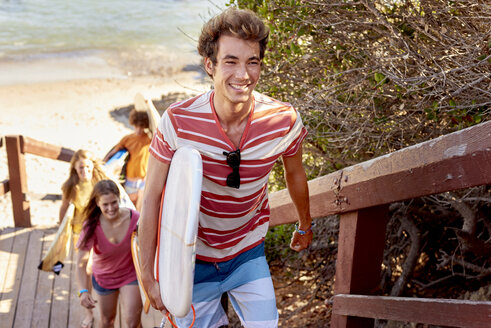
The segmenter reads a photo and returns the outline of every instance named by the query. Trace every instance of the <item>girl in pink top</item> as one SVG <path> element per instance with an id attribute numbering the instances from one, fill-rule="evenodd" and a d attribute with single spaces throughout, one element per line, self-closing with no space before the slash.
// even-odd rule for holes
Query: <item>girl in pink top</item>
<path id="1" fill-rule="evenodd" d="M 102 180 L 95 185 L 83 213 L 85 221 L 77 246 L 79 249 L 77 259 L 77 282 L 80 289 L 79 294 L 81 305 L 89 309 L 93 308 L 99 303 L 101 322 L 101 327 L 112 327 L 116 316 L 118 297 L 121 296 L 122 309 L 121 314 L 128 327 L 139 327 L 142 308 L 142 303 L 131 253 L 131 234 L 135 229 L 140 214 L 136 211 L 119 207 L 119 190 L 116 184 L 110 180 Z M 88 277 L 86 273 L 86 268 L 91 248 L 93 249 L 92 282 L 97 295 L 95 300 L 88 291 Z"/>

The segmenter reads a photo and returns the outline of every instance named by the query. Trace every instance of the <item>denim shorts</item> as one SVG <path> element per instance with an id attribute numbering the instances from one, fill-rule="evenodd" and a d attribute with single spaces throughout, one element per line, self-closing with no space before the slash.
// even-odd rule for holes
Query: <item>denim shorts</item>
<path id="1" fill-rule="evenodd" d="M 244 327 L 263 328 L 276 328 L 278 324 L 278 311 L 276 305 L 275 295 L 268 264 L 264 255 L 264 243 L 261 244 L 247 251 L 228 261 L 213 263 L 196 260 L 192 303 L 196 312 L 195 327 L 218 327 L 228 324 L 227 316 L 221 304 L 221 297 L 223 293 L 228 293 L 230 301 Z M 194 318 L 191 310 L 186 317 L 176 319 L 178 327 L 189 327 Z"/>
<path id="2" fill-rule="evenodd" d="M 100 295 L 108 295 L 113 293 L 119 290 L 119 288 L 113 289 L 108 289 L 101 286 L 97 283 L 93 275 L 92 276 L 92 281 L 93 289 Z M 127 284 L 128 285 L 138 285 L 138 281 L 136 280 L 133 281 Z"/>

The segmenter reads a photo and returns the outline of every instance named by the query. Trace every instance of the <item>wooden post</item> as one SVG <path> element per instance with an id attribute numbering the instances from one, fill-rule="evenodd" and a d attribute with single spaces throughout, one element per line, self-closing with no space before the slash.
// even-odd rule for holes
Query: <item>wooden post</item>
<path id="1" fill-rule="evenodd" d="M 346 213 L 341 215 L 340 220 L 340 225 L 334 294 L 359 294 L 370 295 L 375 293 L 378 288 L 380 279 L 381 267 L 385 242 L 386 227 L 388 220 L 388 204 Z M 344 327 L 373 327 L 375 321 L 371 318 L 351 317 L 340 315 L 333 313 L 331 321 L 331 327 L 335 328 Z"/>
<path id="2" fill-rule="evenodd" d="M 5 137 L 8 161 L 9 173 L 9 185 L 11 193 L 12 204 L 15 227 L 31 227 L 30 214 L 30 204 L 27 198 L 27 181 L 24 154 L 22 150 L 22 136 L 16 135 Z"/>

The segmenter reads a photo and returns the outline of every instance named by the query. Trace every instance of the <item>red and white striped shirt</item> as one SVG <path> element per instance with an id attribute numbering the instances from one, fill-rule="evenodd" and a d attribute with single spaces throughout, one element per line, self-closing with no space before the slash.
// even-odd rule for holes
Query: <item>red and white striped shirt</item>
<path id="1" fill-rule="evenodd" d="M 175 150 L 185 145 L 194 146 L 200 153 L 203 160 L 203 179 L 196 255 L 198 259 L 213 262 L 227 261 L 241 253 L 258 245 L 263 241 L 268 229 L 270 212 L 268 203 L 267 184 L 272 167 L 280 156 L 292 156 L 298 151 L 307 133 L 297 111 L 289 104 L 278 101 L 256 92 L 253 93 L 254 105 L 240 142 L 240 189 L 233 188 L 226 186 L 226 178 L 233 170 L 226 164 L 226 157 L 223 153 L 237 150 L 222 128 L 213 106 L 214 90 L 198 96 L 172 105 L 164 112 L 150 147 L 150 153 L 161 162 L 170 163 Z"/>

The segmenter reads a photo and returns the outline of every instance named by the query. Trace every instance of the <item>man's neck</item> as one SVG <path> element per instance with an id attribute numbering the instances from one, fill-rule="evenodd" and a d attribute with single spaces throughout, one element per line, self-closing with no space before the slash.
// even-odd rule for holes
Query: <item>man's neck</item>
<path id="1" fill-rule="evenodd" d="M 247 103 L 235 104 L 219 104 L 215 103 L 215 110 L 219 121 L 223 130 L 235 146 L 237 148 L 239 147 L 241 138 L 243 134 L 246 127 L 248 121 L 249 115 L 252 109 L 252 101 Z"/>

